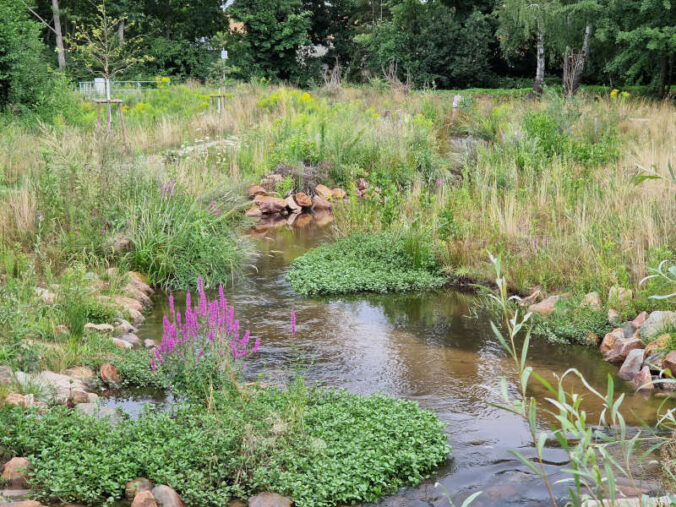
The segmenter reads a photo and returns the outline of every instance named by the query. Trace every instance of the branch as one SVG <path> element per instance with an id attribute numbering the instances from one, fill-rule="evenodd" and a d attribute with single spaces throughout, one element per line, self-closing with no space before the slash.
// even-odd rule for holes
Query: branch
<path id="1" fill-rule="evenodd" d="M 58 35 L 54 28 L 51 27 L 49 23 L 48 23 L 36 12 L 27 4 L 23 1 L 25 0 L 20 0 L 29 11 L 36 17 L 50 30 L 56 35 Z"/>

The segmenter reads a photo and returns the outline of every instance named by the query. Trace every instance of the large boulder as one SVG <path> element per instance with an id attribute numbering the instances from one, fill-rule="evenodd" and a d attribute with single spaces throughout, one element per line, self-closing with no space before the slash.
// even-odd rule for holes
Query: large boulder
<path id="1" fill-rule="evenodd" d="M 135 327 L 125 319 L 115 319 L 115 327 L 114 332 L 118 334 L 135 333 L 139 330 Z"/>
<path id="2" fill-rule="evenodd" d="M 132 502 L 131 507 L 158 507 L 157 502 L 153 496 L 151 491 L 142 491 L 135 495 Z"/>
<path id="3" fill-rule="evenodd" d="M 333 194 L 331 190 L 331 189 L 322 184 L 320 184 L 315 187 L 315 194 L 320 197 L 326 200 L 330 200 L 333 199 Z"/>
<path id="4" fill-rule="evenodd" d="M 676 326 L 676 311 L 653 311 L 647 318 L 640 328 L 641 338 L 646 341 L 660 335 L 667 327 Z"/>
<path id="5" fill-rule="evenodd" d="M 638 329 L 644 324 L 647 319 L 649 315 L 646 311 L 642 311 L 632 322 L 633 326 Z"/>
<path id="6" fill-rule="evenodd" d="M 292 503 L 291 500 L 276 493 L 264 492 L 252 497 L 248 500 L 249 507 L 291 507 Z"/>
<path id="7" fill-rule="evenodd" d="M 23 457 L 14 457 L 4 465 L 3 473 L 0 477 L 1 480 L 12 489 L 22 489 L 28 487 L 28 475 L 30 468 L 30 464 L 29 460 Z"/>
<path id="8" fill-rule="evenodd" d="M 528 307 L 528 312 L 533 313 L 538 313 L 542 315 L 551 315 L 555 309 L 555 305 L 559 300 L 561 296 L 555 295 L 549 297 L 538 303 L 533 304 Z"/>
<path id="9" fill-rule="evenodd" d="M 619 377 L 625 380 L 631 380 L 638 374 L 642 367 L 644 358 L 644 351 L 640 349 L 634 349 L 629 352 L 618 373 Z"/>
<path id="10" fill-rule="evenodd" d="M 644 366 L 632 380 L 632 384 L 636 390 L 649 392 L 654 390 L 655 386 L 651 383 L 652 377 L 650 370 L 648 366 Z"/>
<path id="11" fill-rule="evenodd" d="M 132 345 L 133 348 L 137 348 L 141 346 L 142 342 L 138 337 L 137 335 L 131 333 L 127 333 L 117 337 L 117 339 L 124 341 Z"/>
<path id="12" fill-rule="evenodd" d="M 152 495 L 157 502 L 159 507 L 183 507 L 183 504 L 177 492 L 172 488 L 168 486 L 164 485 L 158 485 L 152 489 Z"/>
<path id="13" fill-rule="evenodd" d="M 336 200 L 341 200 L 345 198 L 347 194 L 346 193 L 342 188 L 336 188 L 332 189 L 332 198 Z"/>
<path id="14" fill-rule="evenodd" d="M 252 185 L 254 186 L 250 186 L 247 190 L 247 194 L 250 199 L 254 199 L 255 197 L 259 195 L 266 196 L 268 195 L 267 191 L 262 187 L 259 185 Z"/>
<path id="15" fill-rule="evenodd" d="M 296 203 L 294 197 L 290 195 L 285 200 L 287 206 L 291 212 L 291 213 L 296 214 L 301 212 L 302 211 L 302 207 Z"/>
<path id="16" fill-rule="evenodd" d="M 245 216 L 252 218 L 256 218 L 262 216 L 262 212 L 260 208 L 255 204 L 245 212 Z"/>
<path id="17" fill-rule="evenodd" d="M 104 323 L 100 324 L 92 323 L 87 323 L 84 327 L 85 330 L 101 333 L 112 333 L 115 329 L 113 325 Z"/>
<path id="18" fill-rule="evenodd" d="M 634 338 L 623 338 L 618 341 L 614 349 L 604 356 L 605 360 L 612 363 L 623 363 L 631 351 L 644 348 L 640 339 Z"/>
<path id="19" fill-rule="evenodd" d="M 621 316 L 619 312 L 616 310 L 612 308 L 610 308 L 607 313 L 607 319 L 610 324 L 615 325 L 619 324 L 621 320 Z"/>
<path id="20" fill-rule="evenodd" d="M 17 379 L 25 388 L 29 383 L 40 387 L 44 394 L 52 398 L 59 403 L 66 403 L 70 397 L 72 391 L 86 391 L 86 385 L 79 379 L 49 371 L 43 371 L 36 375 L 31 375 L 20 372 L 15 373 Z"/>
<path id="21" fill-rule="evenodd" d="M 312 205 L 312 201 L 308 195 L 302 192 L 300 192 L 295 194 L 294 198 L 296 203 L 300 206 L 304 208 L 310 208 Z"/>
<path id="22" fill-rule="evenodd" d="M 5 397 L 4 403 L 7 405 L 19 406 L 25 408 L 28 406 L 28 402 L 25 396 L 17 393 L 11 393 Z"/>
<path id="23" fill-rule="evenodd" d="M 614 350 L 618 343 L 625 338 L 623 330 L 621 328 L 617 328 L 606 334 L 601 344 L 600 351 L 604 357 Z"/>
<path id="24" fill-rule="evenodd" d="M 610 288 L 608 295 L 608 299 L 610 304 L 615 308 L 624 309 L 630 304 L 633 297 L 633 293 L 631 289 L 627 289 L 619 286 L 615 286 Z"/>
<path id="25" fill-rule="evenodd" d="M 258 207 L 263 214 L 274 214 L 279 213 L 287 207 L 287 204 L 285 200 L 280 198 L 268 196 L 257 196 L 254 202 L 255 202 Z"/>
<path id="26" fill-rule="evenodd" d="M 331 210 L 332 206 L 331 202 L 324 198 L 318 195 L 314 195 L 312 199 L 313 207 L 314 210 Z"/>

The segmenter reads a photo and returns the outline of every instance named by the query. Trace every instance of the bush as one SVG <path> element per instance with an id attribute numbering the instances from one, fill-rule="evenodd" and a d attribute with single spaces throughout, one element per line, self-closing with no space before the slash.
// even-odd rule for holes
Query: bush
<path id="1" fill-rule="evenodd" d="M 107 420 L 98 420 L 58 406 L 42 416 L 7 408 L 0 409 L 0 456 L 23 455 L 32 462 L 32 485 L 41 498 L 99 505 L 123 497 L 125 482 L 138 477 L 146 477 L 156 484 L 168 484 L 178 491 L 187 505 L 224 505 L 228 498 L 247 496 L 259 490 L 272 490 L 291 497 L 299 507 L 375 501 L 381 495 L 391 493 L 404 484 L 415 485 L 437 465 L 445 460 L 449 451 L 440 421 L 432 413 L 420 409 L 415 403 L 402 401 L 383 395 L 359 396 L 342 391 L 308 390 L 298 381 L 289 392 L 275 389 L 255 391 L 247 398 L 220 398 L 213 414 L 195 407 L 178 406 L 173 413 L 147 413 L 137 420 L 125 421 L 113 428 Z M 303 406 L 302 420 L 290 418 L 288 414 L 297 413 L 298 404 Z"/>
<path id="2" fill-rule="evenodd" d="M 295 260 L 287 278 L 296 291 L 303 295 L 334 294 L 342 294 L 360 292 L 375 292 L 379 293 L 412 291 L 440 287 L 445 281 L 437 260 L 423 237 L 417 236 L 413 242 L 410 236 L 386 232 L 375 234 L 358 233 L 339 240 L 333 243 L 321 245 Z"/>

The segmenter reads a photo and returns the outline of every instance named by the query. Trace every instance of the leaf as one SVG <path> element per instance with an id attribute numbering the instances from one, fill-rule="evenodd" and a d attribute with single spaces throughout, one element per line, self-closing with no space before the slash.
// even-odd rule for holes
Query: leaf
<path id="1" fill-rule="evenodd" d="M 520 453 L 514 450 L 509 450 L 508 452 L 516 457 L 520 461 L 529 468 L 532 472 L 536 474 L 540 477 L 542 477 L 542 472 L 538 469 L 536 465 L 526 458 Z"/>

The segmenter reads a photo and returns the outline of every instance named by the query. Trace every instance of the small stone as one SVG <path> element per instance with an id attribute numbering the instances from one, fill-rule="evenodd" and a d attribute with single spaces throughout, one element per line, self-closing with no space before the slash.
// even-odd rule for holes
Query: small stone
<path id="1" fill-rule="evenodd" d="M 635 328 L 639 328 L 644 324 L 647 319 L 649 315 L 646 311 L 642 311 L 632 322 Z"/>
<path id="2" fill-rule="evenodd" d="M 612 308 L 608 310 L 607 317 L 608 322 L 613 325 L 618 325 L 620 322 L 620 313 L 616 310 Z"/>
<path id="3" fill-rule="evenodd" d="M 138 331 L 131 323 L 124 319 L 118 319 L 115 321 L 116 325 L 114 332 L 118 334 L 135 333 Z"/>
<path id="4" fill-rule="evenodd" d="M 640 333 L 638 332 L 639 330 L 634 327 L 632 322 L 625 322 L 622 326 L 623 333 L 625 338 L 640 338 Z"/>
<path id="5" fill-rule="evenodd" d="M 26 398 L 22 395 L 17 393 L 10 393 L 5 399 L 5 404 L 10 405 L 19 406 L 25 409 L 28 405 Z"/>
<path id="6" fill-rule="evenodd" d="M 152 489 L 152 485 L 151 481 L 146 478 L 138 478 L 133 480 L 126 483 L 125 488 L 125 497 L 128 499 L 133 499 L 138 493 L 143 492 L 150 492 Z"/>
<path id="7" fill-rule="evenodd" d="M 292 501 L 289 499 L 278 494 L 269 492 L 264 492 L 252 497 L 248 500 L 249 507 L 291 507 Z"/>
<path id="8" fill-rule="evenodd" d="M 9 385 L 14 383 L 15 379 L 14 374 L 12 370 L 9 366 L 0 365 L 0 385 Z"/>
<path id="9" fill-rule="evenodd" d="M 152 495 L 155 499 L 159 507 L 183 507 L 183 504 L 177 492 L 172 488 L 168 486 L 164 485 L 158 485 L 152 489 Z"/>
<path id="10" fill-rule="evenodd" d="M 23 457 L 14 457 L 4 465 L 3 473 L 0 477 L 1 480 L 12 489 L 22 489 L 28 487 L 28 472 L 30 468 L 30 464 L 29 460 Z"/>
<path id="11" fill-rule="evenodd" d="M 153 496 L 151 491 L 142 491 L 135 495 L 132 502 L 131 507 L 158 507 L 158 504 Z"/>
<path id="12" fill-rule="evenodd" d="M 312 206 L 312 201 L 308 195 L 302 192 L 300 192 L 295 194 L 294 198 L 295 200 L 298 205 L 304 208 L 308 208 Z"/>
<path id="13" fill-rule="evenodd" d="M 634 349 L 629 352 L 618 373 L 619 377 L 625 380 L 632 380 L 638 373 L 641 369 L 644 358 L 644 351 L 640 349 Z"/>
<path id="14" fill-rule="evenodd" d="M 123 340 L 121 340 L 117 338 L 112 338 L 112 343 L 121 349 L 125 350 L 134 348 L 132 344 Z"/>
<path id="15" fill-rule="evenodd" d="M 293 196 L 288 196 L 285 200 L 290 211 L 294 214 L 299 213 L 302 211 L 302 207 L 297 204 Z"/>
<path id="16" fill-rule="evenodd" d="M 144 339 L 143 342 L 144 347 L 148 349 L 156 348 L 157 347 L 157 343 L 154 340 L 150 339 Z"/>
<path id="17" fill-rule="evenodd" d="M 332 204 L 326 199 L 320 196 L 320 195 L 316 195 L 312 198 L 313 208 L 313 209 L 318 210 L 329 210 L 332 208 Z"/>
<path id="18" fill-rule="evenodd" d="M 245 213 L 246 217 L 251 217 L 253 218 L 262 216 L 262 212 L 258 206 L 254 204 Z"/>
<path id="19" fill-rule="evenodd" d="M 101 324 L 87 323 L 85 326 L 85 330 L 96 331 L 96 332 L 105 333 L 112 333 L 115 329 L 113 325 L 107 324 Z"/>
<path id="20" fill-rule="evenodd" d="M 638 373 L 633 379 L 632 384 L 637 391 L 653 391 L 656 387 L 651 383 L 652 379 L 649 367 L 645 365 Z"/>
<path id="21" fill-rule="evenodd" d="M 128 333 L 117 337 L 117 339 L 124 341 L 131 344 L 133 348 L 141 347 L 139 346 L 143 343 L 142 342 L 136 335 L 131 333 Z"/>
<path id="22" fill-rule="evenodd" d="M 622 309 L 626 308 L 630 304 L 633 297 L 633 293 L 631 289 L 627 289 L 619 286 L 615 286 L 610 288 L 608 295 L 608 300 L 610 304 L 617 308 Z"/>
<path id="23" fill-rule="evenodd" d="M 331 190 L 323 184 L 320 184 L 316 186 L 314 190 L 316 195 L 326 200 L 330 200 L 333 198 L 333 194 Z"/>
<path id="24" fill-rule="evenodd" d="M 333 199 L 337 200 L 341 200 L 345 198 L 347 194 L 346 193 L 342 188 L 335 188 L 331 190 Z"/>
<path id="25" fill-rule="evenodd" d="M 101 366 L 100 372 L 100 376 L 103 381 L 107 384 L 111 385 L 118 385 L 122 382 L 119 374 L 119 370 L 113 365 L 109 363 L 106 363 Z"/>
<path id="26" fill-rule="evenodd" d="M 661 334 L 665 329 L 671 326 L 676 326 L 676 311 L 653 311 L 648 317 L 642 325 L 640 329 L 641 337 L 646 341 Z"/>
<path id="27" fill-rule="evenodd" d="M 549 297 L 542 301 L 538 303 L 533 304 L 528 307 L 528 312 L 533 313 L 538 313 L 542 315 L 550 315 L 555 311 L 555 305 L 559 300 L 561 296 L 555 295 Z"/>
<path id="28" fill-rule="evenodd" d="M 250 199 L 254 199 L 255 197 L 259 195 L 266 196 L 268 195 L 267 191 L 262 187 L 259 185 L 252 185 L 254 186 L 250 186 L 247 190 L 247 194 Z"/>
<path id="29" fill-rule="evenodd" d="M 597 310 L 600 310 L 602 306 L 601 297 L 598 292 L 591 292 L 586 294 L 583 299 L 580 305 L 582 307 L 586 307 Z"/>

